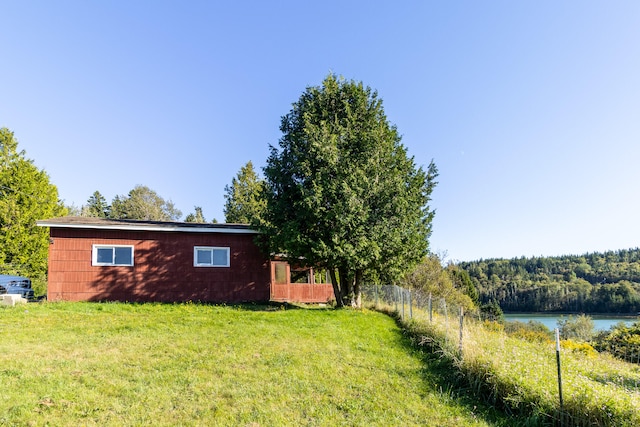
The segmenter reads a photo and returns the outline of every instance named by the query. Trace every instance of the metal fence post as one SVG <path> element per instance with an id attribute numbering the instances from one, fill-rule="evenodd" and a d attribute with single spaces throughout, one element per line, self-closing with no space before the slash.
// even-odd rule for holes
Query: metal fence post
<path id="1" fill-rule="evenodd" d="M 378 291 L 378 287 L 377 283 L 374 287 L 375 297 L 375 307 L 378 308 L 379 306 Z"/>
<path id="2" fill-rule="evenodd" d="M 560 422 L 561 426 L 564 426 L 564 416 L 563 405 L 562 382 L 561 371 L 560 348 L 560 344 L 559 329 L 557 328 L 555 329 L 556 341 L 556 354 L 557 368 L 558 382 L 559 394 L 560 416 Z"/>
<path id="3" fill-rule="evenodd" d="M 463 307 L 460 307 L 459 314 L 459 347 L 460 357 L 462 357 L 463 351 L 463 331 L 464 315 L 464 311 Z"/>
<path id="4" fill-rule="evenodd" d="M 442 299 L 443 304 L 444 308 L 445 324 L 445 330 L 447 329 L 448 325 L 448 313 L 446 300 Z"/>
<path id="5" fill-rule="evenodd" d="M 399 288 L 399 290 L 401 294 L 402 313 L 402 320 L 405 320 L 405 292 L 404 288 Z"/>
<path id="6" fill-rule="evenodd" d="M 393 294 L 395 306 L 395 311 L 398 312 L 398 297 L 397 292 L 398 294 L 398 289 L 396 285 L 393 285 Z"/>

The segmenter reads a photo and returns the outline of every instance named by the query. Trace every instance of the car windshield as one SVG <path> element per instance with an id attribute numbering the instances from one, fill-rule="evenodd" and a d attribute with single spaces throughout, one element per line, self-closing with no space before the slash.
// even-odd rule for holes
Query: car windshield
<path id="1" fill-rule="evenodd" d="M 27 277 L 8 275 L 0 275 L 0 286 L 5 287 L 10 294 L 11 290 L 18 291 L 18 289 L 31 289 L 32 285 L 31 280 Z"/>
<path id="2" fill-rule="evenodd" d="M 8 286 L 17 287 L 29 288 L 29 281 L 25 280 L 21 280 L 23 281 L 12 281 L 8 283 Z"/>

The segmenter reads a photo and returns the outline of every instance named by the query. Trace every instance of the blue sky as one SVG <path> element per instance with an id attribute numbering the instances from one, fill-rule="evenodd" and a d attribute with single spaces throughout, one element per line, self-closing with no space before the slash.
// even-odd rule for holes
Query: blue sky
<path id="1" fill-rule="evenodd" d="M 269 144 L 278 145 L 280 119 L 308 86 L 319 85 L 330 72 L 365 83 L 378 91 L 390 122 L 396 125 L 415 162 L 426 167 L 433 158 L 441 174 L 432 198 L 436 214 L 430 248 L 452 260 L 473 260 L 483 258 L 572 254 L 640 247 L 640 3 L 636 1 L 483 1 L 322 1 L 224 2 L 204 1 L 4 1 L 0 7 L 0 41 L 2 48 L 0 124 L 12 130 L 30 159 L 47 171 L 65 203 L 81 207 L 96 189 L 108 199 L 126 194 L 137 184 L 147 185 L 187 214 L 200 205 L 206 218 L 223 220 L 224 188 L 249 159 L 260 169 L 267 158 Z"/>

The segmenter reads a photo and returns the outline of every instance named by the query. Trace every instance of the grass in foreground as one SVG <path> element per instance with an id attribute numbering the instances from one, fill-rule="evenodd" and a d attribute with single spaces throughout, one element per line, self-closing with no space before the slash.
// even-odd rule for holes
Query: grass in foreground
<path id="1" fill-rule="evenodd" d="M 438 384 L 439 376 L 429 371 L 390 317 L 371 311 L 293 309 L 275 309 L 271 307 L 225 307 L 185 304 L 179 305 L 72 303 L 44 303 L 0 308 L 0 425 L 234 425 L 267 426 L 291 425 L 408 426 L 412 425 L 461 426 L 511 425 L 509 420 L 488 409 L 479 409 L 471 402 L 460 402 Z"/>

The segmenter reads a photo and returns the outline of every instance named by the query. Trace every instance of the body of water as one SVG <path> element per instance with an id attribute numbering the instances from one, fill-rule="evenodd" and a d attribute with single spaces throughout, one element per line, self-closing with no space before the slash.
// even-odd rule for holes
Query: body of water
<path id="1" fill-rule="evenodd" d="M 530 321 L 536 321 L 543 324 L 552 331 L 558 327 L 558 320 L 569 317 L 571 315 L 545 314 L 505 314 L 504 316 L 506 321 L 518 321 L 526 323 Z M 597 331 L 604 331 L 608 330 L 613 326 L 620 322 L 623 322 L 630 325 L 640 319 L 638 316 L 617 316 L 595 315 L 588 315 L 593 319 L 594 325 L 594 329 Z"/>

